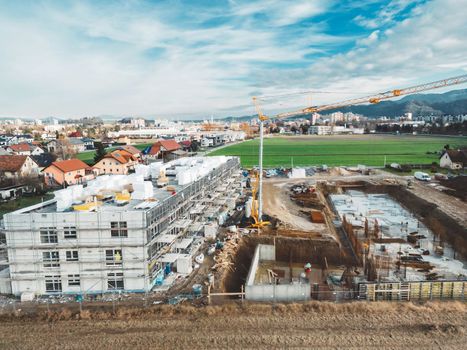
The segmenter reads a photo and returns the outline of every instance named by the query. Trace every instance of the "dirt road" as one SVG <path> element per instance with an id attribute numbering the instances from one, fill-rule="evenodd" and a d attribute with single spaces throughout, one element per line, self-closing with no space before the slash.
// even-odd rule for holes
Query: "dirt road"
<path id="1" fill-rule="evenodd" d="M 467 342 L 467 331 L 466 304 L 456 303 L 429 304 L 423 307 L 411 304 L 365 303 L 342 304 L 318 303 L 273 305 L 260 304 L 239 306 L 232 304 L 196 309 L 190 306 L 171 307 L 167 306 L 150 310 L 121 311 L 114 317 L 103 314 L 91 315 L 83 314 L 84 319 L 75 319 L 80 315 L 51 315 L 49 320 L 33 320 L 2 319 L 0 323 L 0 348 L 5 349 L 170 349 L 206 349 L 231 348 L 236 349 L 251 348 L 260 349 L 287 348 L 320 348 L 371 349 L 375 348 L 408 349 L 462 349 Z M 55 317 L 69 318 L 59 321 L 51 321 Z"/>

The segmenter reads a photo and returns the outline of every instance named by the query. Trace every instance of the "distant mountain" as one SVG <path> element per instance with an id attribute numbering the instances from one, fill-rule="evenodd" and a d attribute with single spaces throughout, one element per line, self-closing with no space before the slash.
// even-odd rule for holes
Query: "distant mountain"
<path id="1" fill-rule="evenodd" d="M 372 105 L 357 105 L 338 109 L 340 112 L 351 112 L 361 114 L 368 117 L 377 117 L 381 116 L 394 117 L 401 116 L 405 113 L 411 112 L 414 117 L 421 115 L 437 115 L 450 114 L 455 115 L 467 113 L 467 89 L 455 90 L 440 94 L 417 94 L 406 96 L 399 100 L 395 101 L 385 101 Z M 336 110 L 327 111 L 326 114 L 338 111 Z"/>

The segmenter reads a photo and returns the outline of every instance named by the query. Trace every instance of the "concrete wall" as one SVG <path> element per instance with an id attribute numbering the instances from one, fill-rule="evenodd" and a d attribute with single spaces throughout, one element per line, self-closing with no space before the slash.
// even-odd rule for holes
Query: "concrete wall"
<path id="1" fill-rule="evenodd" d="M 263 260 L 268 260 L 275 261 L 276 259 L 275 245 L 266 245 L 260 244 L 259 246 L 258 244 L 259 250 L 259 259 L 265 261 Z"/>
<path id="2" fill-rule="evenodd" d="M 246 286 L 253 286 L 254 284 L 255 277 L 259 262 L 259 255 L 260 245 L 257 245 L 254 254 L 253 259 L 252 259 L 248 275 L 246 281 Z"/>
<path id="3" fill-rule="evenodd" d="M 260 301 L 304 301 L 310 299 L 311 291 L 311 286 L 308 284 L 298 284 L 276 285 L 267 284 L 263 285 L 255 285 L 255 276 L 258 268 L 259 262 L 265 260 L 274 261 L 276 260 L 275 249 L 275 245 L 270 245 L 258 244 L 253 257 L 246 283 L 245 291 L 247 300 Z"/>
<path id="4" fill-rule="evenodd" d="M 289 284 L 287 285 L 247 285 L 245 288 L 246 298 L 247 300 L 258 301 L 305 301 L 310 299 L 311 292 L 311 288 L 310 284 Z"/>
<path id="5" fill-rule="evenodd" d="M 12 293 L 10 279 L 9 268 L 6 268 L 0 271 L 0 294 L 10 294 Z"/>

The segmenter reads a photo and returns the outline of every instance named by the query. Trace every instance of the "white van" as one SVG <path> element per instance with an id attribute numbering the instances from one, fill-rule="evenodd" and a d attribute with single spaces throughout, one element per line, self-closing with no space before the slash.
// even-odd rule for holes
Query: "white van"
<path id="1" fill-rule="evenodd" d="M 415 172 L 414 175 L 415 179 L 417 179 L 421 181 L 431 181 L 431 177 L 426 173 L 422 172 Z"/>

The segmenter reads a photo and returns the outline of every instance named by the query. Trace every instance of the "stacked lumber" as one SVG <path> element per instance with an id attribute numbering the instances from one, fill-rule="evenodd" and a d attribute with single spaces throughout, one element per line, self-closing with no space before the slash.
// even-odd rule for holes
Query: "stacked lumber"
<path id="1" fill-rule="evenodd" d="M 212 270 L 227 269 L 234 272 L 234 264 L 232 260 L 236 253 L 237 248 L 239 239 L 230 239 L 225 242 L 223 248 L 218 250 L 217 254 L 214 258 L 215 263 L 212 268 Z"/>

